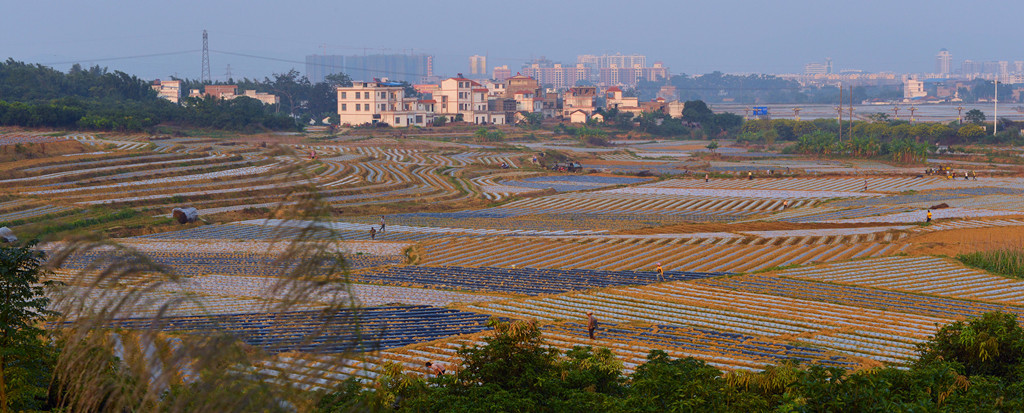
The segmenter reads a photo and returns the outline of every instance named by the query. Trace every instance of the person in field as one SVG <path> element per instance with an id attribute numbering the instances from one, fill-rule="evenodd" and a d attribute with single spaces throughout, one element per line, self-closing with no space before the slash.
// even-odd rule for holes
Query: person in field
<path id="1" fill-rule="evenodd" d="M 385 217 L 382 215 L 380 218 L 380 227 L 381 227 L 379 232 L 383 233 L 384 232 L 385 232 L 386 223 L 385 221 Z"/>
<path id="2" fill-rule="evenodd" d="M 657 263 L 656 271 L 658 274 L 658 280 L 660 281 L 664 281 L 664 271 L 662 266 L 661 263 Z"/>
<path id="3" fill-rule="evenodd" d="M 926 222 L 930 223 L 932 220 L 932 212 L 929 210 L 927 211 Z"/>
<path id="4" fill-rule="evenodd" d="M 425 365 L 435 376 L 439 377 L 445 374 L 446 370 L 443 365 L 438 363 L 434 363 L 427 361 Z"/>
<path id="5" fill-rule="evenodd" d="M 370 232 L 370 236 L 371 240 L 374 240 L 376 235 L 377 231 L 375 227 L 371 227 Z"/>
<path id="6" fill-rule="evenodd" d="M 592 311 L 586 311 L 587 319 L 587 328 L 589 336 L 591 340 L 595 339 L 595 331 L 597 327 L 597 319 L 593 316 Z"/>

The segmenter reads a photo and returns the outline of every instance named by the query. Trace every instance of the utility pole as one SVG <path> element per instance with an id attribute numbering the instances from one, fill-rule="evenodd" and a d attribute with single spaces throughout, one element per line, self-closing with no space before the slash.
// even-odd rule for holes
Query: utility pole
<path id="1" fill-rule="evenodd" d="M 853 88 L 854 87 L 850 86 L 849 91 L 849 112 L 850 130 L 848 136 L 852 138 L 853 130 L 853 120 L 854 122 L 853 113 L 854 110 L 853 105 Z"/>
<path id="2" fill-rule="evenodd" d="M 212 83 L 209 59 L 208 39 L 208 35 L 206 30 L 204 28 L 202 36 L 203 41 L 202 56 L 202 63 L 201 82 L 204 84 L 210 84 Z"/>
<path id="3" fill-rule="evenodd" d="M 993 136 L 995 136 L 997 132 L 998 123 L 998 79 L 994 81 L 995 88 L 994 97 L 994 106 L 993 127 Z"/>
<path id="4" fill-rule="evenodd" d="M 799 107 L 796 107 L 792 109 L 794 113 L 794 117 L 796 121 L 800 121 L 799 112 L 803 109 Z"/>
<path id="5" fill-rule="evenodd" d="M 910 116 L 910 122 L 913 123 L 915 122 L 914 115 L 914 114 L 917 109 L 915 106 L 911 106 L 909 109 L 911 115 Z"/>
<path id="6" fill-rule="evenodd" d="M 839 105 L 837 109 L 838 113 L 839 137 L 839 142 L 842 142 L 842 137 L 843 123 L 842 119 L 843 103 L 843 89 L 840 82 L 839 86 L 839 90 L 840 94 L 839 99 Z"/>
<path id="7" fill-rule="evenodd" d="M 899 110 L 898 106 L 893 105 L 895 106 L 893 107 L 894 115 L 894 120 L 898 120 L 898 114 Z"/>
<path id="8" fill-rule="evenodd" d="M 958 112 L 958 124 L 962 125 L 962 115 L 961 117 L 962 112 L 965 108 L 961 105 L 956 108 Z"/>

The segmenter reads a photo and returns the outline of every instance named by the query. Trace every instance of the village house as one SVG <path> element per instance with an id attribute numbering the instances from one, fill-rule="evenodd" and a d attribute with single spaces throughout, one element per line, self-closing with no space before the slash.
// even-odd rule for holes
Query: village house
<path id="1" fill-rule="evenodd" d="M 352 86 L 342 87 L 337 87 L 337 96 L 339 120 L 342 125 L 358 125 L 384 123 L 397 127 L 420 126 L 427 126 L 434 121 L 436 106 L 435 100 L 422 100 L 405 96 L 404 88 L 401 83 L 385 81 L 353 82 Z"/>

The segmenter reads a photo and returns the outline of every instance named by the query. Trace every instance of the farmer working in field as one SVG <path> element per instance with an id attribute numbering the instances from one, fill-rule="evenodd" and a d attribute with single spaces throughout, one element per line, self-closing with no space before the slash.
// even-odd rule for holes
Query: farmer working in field
<path id="1" fill-rule="evenodd" d="M 435 363 L 429 362 L 429 361 L 425 363 L 425 366 L 430 369 L 432 373 L 434 373 L 438 378 L 446 372 L 446 370 L 442 365 Z"/>
<path id="2" fill-rule="evenodd" d="M 657 263 L 656 272 L 657 270 L 658 276 L 658 280 L 660 281 L 664 281 L 664 271 L 662 267 L 661 263 Z"/>
<path id="3" fill-rule="evenodd" d="M 932 220 L 932 213 L 929 209 L 927 212 L 926 222 L 930 223 Z"/>
<path id="4" fill-rule="evenodd" d="M 597 320 L 593 316 L 591 311 L 587 311 L 586 313 L 588 321 L 587 322 L 587 329 L 591 340 L 595 339 L 595 331 L 597 327 Z"/>

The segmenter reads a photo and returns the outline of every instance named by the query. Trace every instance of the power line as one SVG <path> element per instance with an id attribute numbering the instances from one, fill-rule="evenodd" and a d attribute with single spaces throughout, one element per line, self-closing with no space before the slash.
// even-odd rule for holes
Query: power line
<path id="1" fill-rule="evenodd" d="M 197 50 L 192 50 L 172 52 L 157 53 L 151 54 L 126 56 L 102 58 L 86 59 L 81 59 L 66 61 L 56 62 L 40 63 L 43 65 L 54 65 L 69 64 L 85 62 L 113 61 L 120 60 L 127 60 L 140 58 L 144 58 L 165 56 L 178 55 L 198 52 L 201 50 L 195 49 Z"/>
<path id="2" fill-rule="evenodd" d="M 339 66 L 321 63 L 300 61 L 296 60 L 263 56 L 241 53 L 229 52 L 225 51 L 211 50 L 212 52 L 227 55 L 274 61 L 323 67 L 328 67 L 345 71 L 364 71 L 364 68 Z M 423 73 L 412 73 L 388 70 L 386 73 L 396 75 L 419 76 L 423 76 Z"/>

